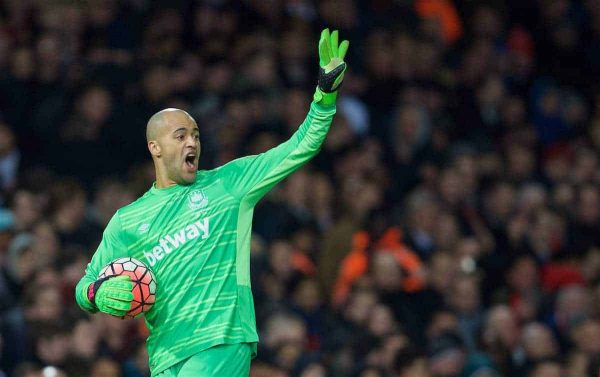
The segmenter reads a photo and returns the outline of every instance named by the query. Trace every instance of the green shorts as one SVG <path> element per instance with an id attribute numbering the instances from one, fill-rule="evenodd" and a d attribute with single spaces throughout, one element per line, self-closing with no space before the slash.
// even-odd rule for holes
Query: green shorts
<path id="1" fill-rule="evenodd" d="M 215 346 L 200 352 L 178 363 L 157 375 L 156 377 L 221 377 L 225 376 L 230 377 L 248 377 L 250 369 L 252 350 L 251 344 L 245 343 L 237 344 L 226 344 Z"/>

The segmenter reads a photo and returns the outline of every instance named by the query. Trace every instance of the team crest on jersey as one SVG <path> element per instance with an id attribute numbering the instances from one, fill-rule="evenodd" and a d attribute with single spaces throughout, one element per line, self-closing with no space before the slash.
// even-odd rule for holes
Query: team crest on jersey
<path id="1" fill-rule="evenodd" d="M 207 207 L 208 205 L 208 200 L 206 196 L 202 190 L 194 190 L 189 193 L 188 198 L 188 204 L 191 209 L 202 209 Z"/>

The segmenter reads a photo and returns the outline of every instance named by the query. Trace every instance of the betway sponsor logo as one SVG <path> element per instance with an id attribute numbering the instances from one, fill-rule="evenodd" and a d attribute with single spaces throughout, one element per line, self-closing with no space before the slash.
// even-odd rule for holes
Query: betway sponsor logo
<path id="1" fill-rule="evenodd" d="M 150 266 L 154 266 L 156 262 L 161 260 L 175 250 L 186 243 L 200 237 L 203 239 L 209 238 L 209 221 L 208 217 L 186 226 L 170 235 L 167 235 L 159 239 L 158 244 L 152 247 L 151 251 L 144 251 L 144 256 L 150 265 Z"/>

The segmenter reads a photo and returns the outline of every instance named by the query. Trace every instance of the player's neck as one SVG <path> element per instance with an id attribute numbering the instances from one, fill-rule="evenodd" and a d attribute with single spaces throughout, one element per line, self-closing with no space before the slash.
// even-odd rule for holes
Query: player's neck
<path id="1" fill-rule="evenodd" d="M 177 185 L 177 183 L 173 180 L 169 178 L 166 174 L 162 174 L 157 168 L 156 173 L 156 183 L 155 187 L 159 189 L 162 189 L 171 187 Z"/>
<path id="2" fill-rule="evenodd" d="M 161 182 L 161 181 L 157 179 L 155 187 L 159 189 L 163 189 L 171 187 L 176 185 L 178 184 L 174 181 L 170 180 Z"/>

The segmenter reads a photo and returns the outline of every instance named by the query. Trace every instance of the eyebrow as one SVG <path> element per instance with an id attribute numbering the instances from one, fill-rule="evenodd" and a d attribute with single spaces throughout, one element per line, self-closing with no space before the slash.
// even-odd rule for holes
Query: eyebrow
<path id="1" fill-rule="evenodd" d="M 187 128 L 183 127 L 181 127 L 177 129 L 172 132 L 173 134 L 183 131 L 183 132 L 187 131 Z M 195 131 L 199 133 L 199 129 L 197 126 L 193 128 L 192 131 L 193 132 Z"/>
<path id="2" fill-rule="evenodd" d="M 186 131 L 186 128 L 182 127 L 179 128 L 173 131 L 173 133 L 181 132 L 182 131 Z"/>

